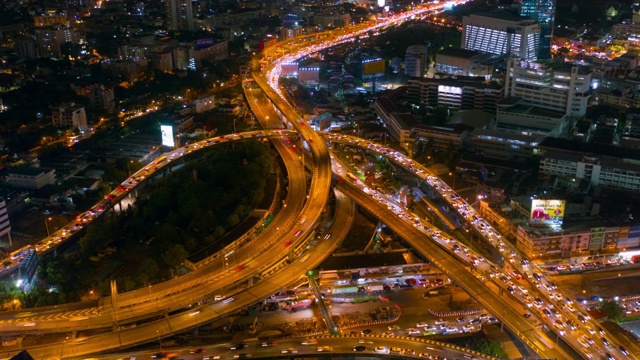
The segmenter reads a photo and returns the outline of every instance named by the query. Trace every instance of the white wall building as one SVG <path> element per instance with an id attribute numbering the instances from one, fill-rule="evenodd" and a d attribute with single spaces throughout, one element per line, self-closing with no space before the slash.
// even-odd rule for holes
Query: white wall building
<path id="1" fill-rule="evenodd" d="M 404 63 L 405 67 L 405 75 L 413 77 L 424 77 L 426 70 L 426 66 L 427 50 L 426 46 L 420 45 L 411 45 L 406 50 Z"/>
<path id="2" fill-rule="evenodd" d="M 511 58 L 508 62 L 507 73 L 505 79 L 505 96 L 511 96 L 521 98 L 531 105 L 551 110 L 559 111 L 573 117 L 581 117 L 585 115 L 589 99 L 591 95 L 590 86 L 592 74 L 588 68 L 577 66 L 565 66 L 555 69 L 550 65 Z"/>

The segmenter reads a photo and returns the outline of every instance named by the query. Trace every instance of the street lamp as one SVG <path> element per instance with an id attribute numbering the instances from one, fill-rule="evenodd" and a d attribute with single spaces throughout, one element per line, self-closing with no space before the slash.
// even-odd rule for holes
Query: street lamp
<path id="1" fill-rule="evenodd" d="M 456 175 L 456 173 L 454 172 L 449 172 L 449 175 L 453 177 L 452 190 L 455 191 Z"/>
<path id="2" fill-rule="evenodd" d="M 48 238 L 50 235 L 49 227 L 48 225 L 48 221 L 50 221 L 53 219 L 50 217 L 45 217 L 45 225 L 47 233 Z"/>

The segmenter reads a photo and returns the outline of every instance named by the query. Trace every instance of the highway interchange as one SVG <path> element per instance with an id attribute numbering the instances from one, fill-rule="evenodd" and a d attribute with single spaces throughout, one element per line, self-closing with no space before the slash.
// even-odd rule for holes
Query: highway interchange
<path id="1" fill-rule="evenodd" d="M 101 203 L 68 226 L 85 226 L 96 216 L 125 196 L 138 184 L 178 159 L 194 151 L 224 142 L 269 136 L 283 139 L 301 136 L 309 147 L 313 164 L 311 186 L 307 190 L 304 169 L 289 164 L 299 164 L 300 156 L 283 140 L 273 141 L 285 161 L 291 184 L 303 184 L 291 190 L 285 209 L 291 211 L 276 222 L 279 226 L 261 237 L 263 247 L 241 246 L 233 248 L 235 262 L 230 266 L 220 257 L 201 272 L 194 272 L 193 279 L 182 279 L 135 292 L 118 294 L 116 306 L 105 299 L 103 306 L 89 316 L 84 308 L 74 315 L 51 309 L 35 309 L 20 316 L 6 316 L 2 318 L 3 331 L 16 333 L 58 331 L 62 328 L 82 330 L 120 324 L 192 305 L 191 310 L 133 327 L 123 327 L 103 334 L 30 349 L 37 359 L 71 357 L 138 344 L 169 335 L 218 318 L 243 308 L 300 279 L 307 271 L 319 265 L 345 234 L 339 233 L 350 227 L 339 220 L 353 221 L 353 208 L 344 196 L 336 194 L 338 210 L 331 231 L 334 235 L 326 241 L 318 242 L 311 251 L 303 253 L 301 245 L 315 236 L 315 225 L 321 217 L 331 187 L 332 165 L 325 140 L 302 121 L 294 109 L 280 97 L 277 84 L 279 64 L 349 39 L 366 31 L 401 21 L 413 15 L 360 29 L 351 29 L 341 36 L 330 35 L 325 43 L 317 42 L 300 53 L 300 49 L 305 43 L 288 45 L 289 54 L 281 53 L 264 78 L 261 72 L 259 59 L 253 62 L 254 79 L 285 119 L 296 119 L 287 122 L 296 132 L 281 130 L 229 135 L 205 140 L 171 152 L 162 162 L 149 164 L 126 181 Z M 478 260 L 481 256 L 464 251 L 462 259 L 454 253 L 452 245 L 445 236 L 388 201 L 348 176 L 334 164 L 335 174 L 343 179 L 336 188 L 380 219 L 402 219 L 388 222 L 390 227 L 479 301 L 541 356 L 562 359 L 576 357 L 554 344 L 548 333 L 534 326 L 522 313 L 527 299 L 522 296 L 515 296 L 498 282 L 487 282 L 472 272 L 468 262 Z M 365 143 L 358 139 L 341 138 L 325 134 L 327 139 L 377 151 L 410 170 L 427 182 L 488 240 L 508 259 L 509 268 L 500 270 L 496 264 L 484 266 L 488 277 L 499 278 L 517 271 L 525 281 L 517 284 L 531 293 L 538 292 L 536 284 L 547 287 L 550 283 L 521 259 L 516 251 L 501 241 L 497 232 L 472 213 L 472 208 L 460 199 L 444 184 L 419 165 L 389 149 Z M 584 335 L 591 339 L 597 325 L 593 323 L 581 325 L 578 319 L 579 305 L 572 311 L 566 307 L 556 310 L 567 319 L 576 319 L 577 330 L 566 330 L 565 335 L 578 330 L 582 335 L 569 335 L 565 340 L 585 358 L 600 357 L 606 352 L 615 353 L 617 358 L 624 358 L 617 348 L 604 345 L 601 341 L 584 347 L 580 341 Z M 555 299 L 557 291 L 539 291 L 546 309 L 564 298 Z M 218 292 L 223 296 L 223 300 L 194 307 Z M 532 310 L 539 309 L 537 317 L 544 320 L 550 318 L 542 312 L 543 307 L 534 305 Z M 296 239 L 290 248 L 272 244 L 284 243 L 285 239 Z M 50 238 L 60 237 L 71 228 L 64 228 Z M 205 273 L 208 281 L 193 287 Z M 50 322 L 43 314 L 56 313 Z M 617 344 L 610 334 L 600 334 L 609 337 L 610 343 Z M 560 331 L 552 321 L 549 328 Z M 255 278 L 262 273 L 262 279 Z"/>

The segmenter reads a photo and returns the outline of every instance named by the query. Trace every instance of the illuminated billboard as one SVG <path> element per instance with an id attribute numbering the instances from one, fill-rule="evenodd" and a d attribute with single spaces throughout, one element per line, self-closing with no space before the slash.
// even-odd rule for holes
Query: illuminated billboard
<path id="1" fill-rule="evenodd" d="M 172 147 L 176 146 L 175 145 L 173 131 L 173 127 L 170 125 L 161 125 L 160 127 L 161 131 L 161 135 L 162 145 Z"/>
<path id="2" fill-rule="evenodd" d="M 565 208 L 565 200 L 546 200 L 536 199 L 532 200 L 530 224 L 541 225 L 561 225 L 563 221 Z"/>
<path id="3" fill-rule="evenodd" d="M 384 59 L 377 59 L 373 60 L 367 60 L 363 61 L 363 75 L 366 76 L 379 74 L 383 74 L 385 72 L 386 62 Z"/>

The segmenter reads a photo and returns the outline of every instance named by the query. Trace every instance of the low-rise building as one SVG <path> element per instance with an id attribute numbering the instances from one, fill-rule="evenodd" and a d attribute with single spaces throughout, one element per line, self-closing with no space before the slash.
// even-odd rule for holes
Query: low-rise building
<path id="1" fill-rule="evenodd" d="M 631 192 L 640 192 L 640 150 L 623 148 L 618 146 L 582 142 L 578 141 L 554 138 L 547 138 L 539 144 L 541 158 L 539 167 L 540 173 L 549 176 L 557 176 L 562 183 L 569 186 L 579 186 L 583 181 L 591 186 L 597 186 Z"/>
<path id="2" fill-rule="evenodd" d="M 445 79 L 413 78 L 408 81 L 407 99 L 412 103 L 432 107 L 444 106 L 453 110 L 462 110 L 473 109 L 482 110 L 488 113 L 495 113 L 496 109 L 496 104 L 503 95 L 503 87 L 493 83 L 488 83 L 482 78 L 456 79 Z"/>
<path id="3" fill-rule="evenodd" d="M 453 75 L 470 76 L 487 76 L 492 74 L 492 67 L 488 64 L 488 60 L 494 55 L 489 53 L 484 53 L 480 51 L 453 48 L 449 47 L 442 50 L 436 53 L 435 62 L 435 69 L 437 73 L 444 73 Z"/>
<path id="4" fill-rule="evenodd" d="M 53 126 L 58 127 L 68 127 L 73 129 L 77 129 L 85 132 L 88 128 L 86 112 L 84 106 L 76 104 L 72 102 L 70 103 L 62 104 L 51 108 L 51 117 Z"/>
<path id="5" fill-rule="evenodd" d="M 20 188 L 37 190 L 47 185 L 54 184 L 56 180 L 56 174 L 54 169 L 30 167 L 14 167 L 9 169 L 7 181 L 8 184 L 14 187 Z"/>

